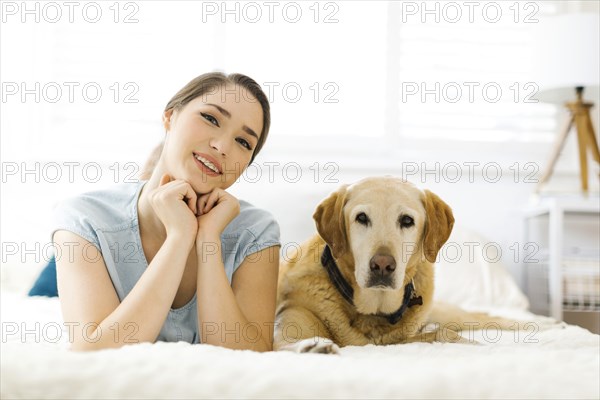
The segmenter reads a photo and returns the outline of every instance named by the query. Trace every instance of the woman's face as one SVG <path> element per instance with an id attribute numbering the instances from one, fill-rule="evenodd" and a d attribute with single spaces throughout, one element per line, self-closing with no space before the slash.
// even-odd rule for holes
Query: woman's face
<path id="1" fill-rule="evenodd" d="M 195 99 L 176 112 L 167 111 L 163 117 L 167 134 L 164 153 L 166 172 L 175 178 L 187 181 L 197 193 L 205 194 L 216 188 L 226 189 L 234 183 L 249 164 L 263 127 L 263 118 L 261 104 L 245 89 L 236 85 L 229 85 L 215 89 Z"/>

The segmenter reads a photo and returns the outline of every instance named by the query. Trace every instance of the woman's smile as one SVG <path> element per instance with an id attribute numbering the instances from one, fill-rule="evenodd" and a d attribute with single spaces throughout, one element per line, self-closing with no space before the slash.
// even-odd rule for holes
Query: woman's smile
<path id="1" fill-rule="evenodd" d="M 201 153 L 193 153 L 194 158 L 197 164 L 200 168 L 202 170 L 209 175 L 214 176 L 218 176 L 222 174 L 222 168 L 218 161 L 211 157 L 205 154 Z"/>

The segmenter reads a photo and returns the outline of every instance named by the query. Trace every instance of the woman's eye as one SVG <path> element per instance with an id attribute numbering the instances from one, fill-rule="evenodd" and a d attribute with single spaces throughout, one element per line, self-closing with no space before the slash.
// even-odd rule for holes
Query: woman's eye
<path id="1" fill-rule="evenodd" d="M 242 138 L 238 138 L 237 141 L 244 147 L 249 150 L 252 150 L 252 147 L 249 142 Z"/>
<path id="2" fill-rule="evenodd" d="M 407 215 L 403 215 L 405 216 L 400 217 L 400 224 L 401 228 L 406 228 L 410 227 L 414 225 L 414 221 L 413 218 Z"/>
<path id="3" fill-rule="evenodd" d="M 203 113 L 201 113 L 202 117 L 209 121 L 211 123 L 216 126 L 219 126 L 218 120 L 216 118 L 209 114 Z"/>

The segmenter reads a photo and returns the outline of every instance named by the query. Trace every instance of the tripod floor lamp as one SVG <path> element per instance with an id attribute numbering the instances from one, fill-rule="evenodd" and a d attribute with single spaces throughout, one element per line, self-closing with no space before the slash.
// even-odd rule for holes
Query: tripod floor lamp
<path id="1" fill-rule="evenodd" d="M 600 164 L 600 152 L 590 113 L 595 104 L 585 100 L 587 94 L 592 98 L 597 98 L 600 78 L 599 60 L 600 38 L 599 16 L 595 14 L 575 13 L 552 17 L 547 17 L 540 25 L 538 39 L 538 53 L 536 59 L 538 65 L 540 90 L 536 97 L 541 101 L 564 104 L 570 113 L 553 147 L 550 159 L 538 184 L 537 191 L 550 179 L 559 156 L 571 131 L 575 131 L 578 147 L 581 191 L 587 195 L 589 187 L 588 155 L 594 163 Z M 600 180 L 600 176 L 593 175 L 592 179 Z"/>

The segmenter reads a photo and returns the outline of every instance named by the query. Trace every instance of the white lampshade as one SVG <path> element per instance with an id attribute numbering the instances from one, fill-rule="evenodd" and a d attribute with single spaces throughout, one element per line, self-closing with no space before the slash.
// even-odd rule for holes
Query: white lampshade
<path id="1" fill-rule="evenodd" d="M 575 87 L 581 86 L 585 88 L 584 99 L 594 100 L 598 98 L 600 79 L 599 55 L 600 51 L 600 27 L 598 14 L 586 13 L 573 13 L 552 17 L 546 17 L 540 18 L 538 25 L 534 28 L 536 44 L 534 58 L 535 74 L 534 80 L 539 86 L 539 91 L 535 97 L 542 102 L 561 103 L 575 100 Z"/>

